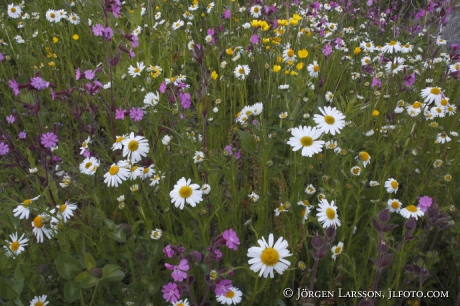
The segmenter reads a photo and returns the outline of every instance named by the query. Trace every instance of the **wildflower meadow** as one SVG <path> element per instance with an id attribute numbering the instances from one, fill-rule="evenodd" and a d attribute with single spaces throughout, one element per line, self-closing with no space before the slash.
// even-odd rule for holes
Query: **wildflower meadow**
<path id="1" fill-rule="evenodd" d="M 334 1 L 210 0 L 12 0 L 0 2 L 0 305 L 71 305 L 169 305 L 180 306 L 239 305 L 389 305 L 460 305 L 460 235 L 459 218 L 460 178 L 459 114 L 460 100 L 460 45 L 449 42 L 442 34 L 452 12 L 449 0 L 338 0 Z"/>

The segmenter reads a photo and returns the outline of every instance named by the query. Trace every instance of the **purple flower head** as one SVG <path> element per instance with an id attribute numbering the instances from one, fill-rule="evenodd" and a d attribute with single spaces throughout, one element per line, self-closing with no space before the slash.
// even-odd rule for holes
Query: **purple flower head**
<path id="1" fill-rule="evenodd" d="M 133 59 L 134 58 L 136 54 L 134 53 L 132 48 L 131 48 L 128 53 L 129 59 Z"/>
<path id="2" fill-rule="evenodd" d="M 166 301 L 167 302 L 175 303 L 180 297 L 180 294 L 177 286 L 175 283 L 169 282 L 168 284 L 164 285 L 162 289 L 163 297 Z"/>
<path id="3" fill-rule="evenodd" d="M 172 258 L 175 252 L 174 251 L 171 247 L 170 243 L 169 245 L 166 246 L 163 250 L 164 253 L 166 257 L 171 258 Z"/>
<path id="4" fill-rule="evenodd" d="M 126 112 L 121 106 L 117 109 L 116 110 L 116 115 L 115 119 L 120 120 L 124 120 L 125 112 Z"/>
<path id="5" fill-rule="evenodd" d="M 377 86 L 379 90 L 381 87 L 381 80 L 377 78 L 373 77 L 372 84 L 371 82 L 371 87 L 375 87 Z"/>
<path id="6" fill-rule="evenodd" d="M 75 71 L 75 76 L 76 80 L 79 80 L 81 77 L 81 72 L 79 68 L 78 67 Z"/>
<path id="7" fill-rule="evenodd" d="M 405 86 L 410 87 L 413 85 L 416 80 L 415 73 L 413 73 L 409 75 L 404 77 L 404 82 Z"/>
<path id="8" fill-rule="evenodd" d="M 215 30 L 212 28 L 208 28 L 207 31 L 207 35 L 211 35 L 211 36 L 215 34 Z"/>
<path id="9" fill-rule="evenodd" d="M 217 262 L 221 260 L 223 256 L 223 254 L 219 249 L 218 251 L 217 249 L 213 251 L 214 254 Z"/>
<path id="10" fill-rule="evenodd" d="M 14 95 L 16 96 L 18 95 L 20 91 L 19 90 L 19 86 L 15 79 L 11 80 L 9 80 L 9 86 L 13 91 Z"/>
<path id="11" fill-rule="evenodd" d="M 42 78 L 38 77 L 35 77 L 31 79 L 30 84 L 33 87 L 38 90 L 42 90 L 48 87 L 49 87 L 50 83 L 49 82 L 45 82 Z"/>
<path id="12" fill-rule="evenodd" d="M 234 156 L 236 160 L 240 159 L 241 155 L 241 153 L 242 152 L 239 151 L 235 152 Z"/>
<path id="13" fill-rule="evenodd" d="M 223 153 L 227 156 L 232 156 L 233 152 L 232 150 L 232 146 L 229 145 L 225 147 L 224 150 L 225 152 Z M 225 153 L 226 152 L 228 153 Z"/>
<path id="14" fill-rule="evenodd" d="M 165 82 L 162 82 L 159 88 L 160 93 L 165 93 L 167 87 L 166 86 Z"/>
<path id="15" fill-rule="evenodd" d="M 22 139 L 21 140 L 26 138 L 26 131 L 23 131 L 18 134 L 18 139 Z"/>
<path id="16" fill-rule="evenodd" d="M 189 267 L 187 259 L 181 259 L 180 263 L 176 266 L 172 265 L 166 263 L 165 265 L 168 270 L 172 270 L 173 271 L 171 275 L 175 282 L 176 281 L 182 281 L 187 278 L 187 273 L 184 271 L 188 271 L 190 267 Z"/>
<path id="17" fill-rule="evenodd" d="M 322 50 L 322 51 L 326 58 L 327 57 L 332 53 L 332 46 L 330 44 L 326 44 Z"/>
<path id="18" fill-rule="evenodd" d="M 426 212 L 428 208 L 432 206 L 433 202 L 432 198 L 428 196 L 424 196 L 420 198 L 419 199 L 419 203 L 418 207 L 419 207 L 421 211 Z"/>
<path id="19" fill-rule="evenodd" d="M 82 155 L 86 158 L 92 157 L 91 156 L 91 154 L 88 148 L 85 148 L 85 150 L 83 154 Z"/>
<path id="20" fill-rule="evenodd" d="M 181 102 L 181 106 L 185 109 L 186 109 L 190 108 L 191 102 L 191 97 L 189 93 L 183 93 L 181 92 L 180 91 L 179 96 Z"/>
<path id="21" fill-rule="evenodd" d="M 2 53 L 0 53 L 0 62 L 4 60 L 4 57 Z"/>
<path id="22" fill-rule="evenodd" d="M 84 73 L 85 78 L 89 80 L 92 80 L 95 76 L 95 72 L 94 72 L 91 70 L 86 70 Z"/>
<path id="23" fill-rule="evenodd" d="M 219 281 L 216 285 L 215 292 L 216 296 L 219 296 L 224 295 L 231 290 L 232 285 L 232 281 L 227 279 L 226 279 Z"/>
<path id="24" fill-rule="evenodd" d="M 134 106 L 130 111 L 130 114 L 129 114 L 131 118 L 132 119 L 137 122 L 142 120 L 144 113 L 144 111 L 139 107 L 137 107 L 137 110 Z"/>
<path id="25" fill-rule="evenodd" d="M 46 148 L 50 148 L 55 147 L 58 141 L 58 138 L 54 133 L 48 132 L 44 134 L 42 134 L 41 139 L 41 144 Z"/>
<path id="26" fill-rule="evenodd" d="M 236 251 L 237 249 L 237 245 L 240 245 L 240 243 L 239 239 L 236 234 L 236 232 L 232 229 L 230 229 L 223 232 L 223 237 L 226 241 L 226 245 L 227 247 Z"/>
<path id="27" fill-rule="evenodd" d="M 251 36 L 250 41 L 252 44 L 258 44 L 259 42 L 259 38 L 257 34 L 255 34 Z"/>
<path id="28" fill-rule="evenodd" d="M 373 2 L 372 0 L 368 0 L 366 4 L 368 5 L 366 6 L 372 6 Z"/>
<path id="29" fill-rule="evenodd" d="M 226 9 L 225 11 L 224 9 L 223 16 L 222 14 L 223 18 L 228 19 L 230 19 L 231 15 L 231 14 L 230 10 Z"/>
<path id="30" fill-rule="evenodd" d="M 112 29 L 109 27 L 107 27 L 103 29 L 102 36 L 108 41 L 110 41 L 114 34 Z"/>
<path id="31" fill-rule="evenodd" d="M 14 115 L 10 115 L 6 117 L 7 122 L 10 124 L 14 123 L 16 120 L 15 116 Z"/>
<path id="32" fill-rule="evenodd" d="M 9 152 L 9 148 L 8 145 L 2 142 L 0 142 L 0 155 L 2 155 L 2 156 L 7 154 Z"/>
<path id="33" fill-rule="evenodd" d="M 102 36 L 103 34 L 103 32 L 105 28 L 100 24 L 97 24 L 92 27 L 93 34 L 96 36 Z"/>

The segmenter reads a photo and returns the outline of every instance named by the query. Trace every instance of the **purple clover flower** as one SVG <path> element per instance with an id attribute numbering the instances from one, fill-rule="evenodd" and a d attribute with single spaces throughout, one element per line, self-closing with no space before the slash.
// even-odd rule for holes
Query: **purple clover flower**
<path id="1" fill-rule="evenodd" d="M 240 243 L 239 239 L 236 234 L 236 233 L 233 229 L 229 229 L 223 232 L 223 237 L 226 241 L 226 246 L 229 248 L 234 250 L 235 252 L 237 249 L 237 245 L 240 245 Z"/>
<path id="2" fill-rule="evenodd" d="M 2 142 L 0 142 L 0 154 L 1 156 L 6 155 L 9 151 L 9 149 L 8 145 Z"/>
<path id="3" fill-rule="evenodd" d="M 177 286 L 175 283 L 169 282 L 169 283 L 163 286 L 162 290 L 163 294 L 163 298 L 168 302 L 174 303 L 180 298 L 180 294 Z"/>
<path id="4" fill-rule="evenodd" d="M 230 280 L 225 279 L 223 280 L 222 280 L 216 284 L 215 292 L 216 296 L 219 296 L 224 295 L 231 290 L 232 286 L 232 281 Z"/>
<path id="5" fill-rule="evenodd" d="M 165 266 L 168 270 L 172 270 L 173 271 L 171 275 L 175 282 L 176 281 L 182 281 L 187 278 L 187 273 L 184 271 L 188 271 L 190 267 L 188 263 L 187 259 L 181 259 L 180 263 L 177 266 L 166 263 Z"/>
<path id="6" fill-rule="evenodd" d="M 142 120 L 144 113 L 144 111 L 139 107 L 137 107 L 137 110 L 134 106 L 130 111 L 130 114 L 129 114 L 131 118 L 132 119 L 136 122 L 138 122 Z"/>
<path id="7" fill-rule="evenodd" d="M 50 148 L 55 147 L 58 141 L 58 137 L 53 133 L 49 132 L 41 135 L 41 144 L 46 148 Z"/>

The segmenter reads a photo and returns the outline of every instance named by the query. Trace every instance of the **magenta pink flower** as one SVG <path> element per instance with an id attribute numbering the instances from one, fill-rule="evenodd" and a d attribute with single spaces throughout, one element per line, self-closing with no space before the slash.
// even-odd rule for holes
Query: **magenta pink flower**
<path id="1" fill-rule="evenodd" d="M 191 102 L 191 97 L 189 93 L 183 93 L 181 92 L 180 91 L 179 96 L 181 102 L 181 106 L 185 109 L 186 109 L 190 108 Z"/>
<path id="2" fill-rule="evenodd" d="M 16 96 L 18 95 L 20 91 L 19 90 L 19 86 L 15 79 L 11 80 L 9 80 L 9 86 L 13 91 L 14 95 Z"/>
<path id="3" fill-rule="evenodd" d="M 92 70 L 86 70 L 84 73 L 85 78 L 89 80 L 92 80 L 94 78 L 95 74 Z"/>
<path id="4" fill-rule="evenodd" d="M 170 244 L 166 246 L 163 250 L 163 251 L 166 257 L 167 256 L 168 258 L 172 258 L 174 254 L 174 250 L 172 249 Z"/>
<path id="5" fill-rule="evenodd" d="M 104 28 L 101 24 L 97 24 L 92 27 L 93 34 L 96 36 L 102 36 L 104 29 Z"/>
<path id="6" fill-rule="evenodd" d="M 31 79 L 30 84 L 33 87 L 38 90 L 42 90 L 46 88 L 48 88 L 50 83 L 43 80 L 43 79 L 39 77 L 35 77 Z"/>
<path id="7" fill-rule="evenodd" d="M 258 44 L 259 42 L 259 38 L 257 34 L 255 34 L 251 36 L 250 41 L 252 44 Z"/>
<path id="8" fill-rule="evenodd" d="M 79 68 L 78 67 L 75 71 L 75 76 L 76 80 L 79 80 L 81 77 L 81 72 Z"/>
<path id="9" fill-rule="evenodd" d="M 10 115 L 6 117 L 7 122 L 11 124 L 15 122 L 16 120 L 15 116 L 14 115 Z"/>
<path id="10" fill-rule="evenodd" d="M 132 119 L 137 122 L 142 120 L 144 114 L 143 110 L 139 107 L 137 107 L 137 109 L 133 107 L 130 111 L 130 115 L 131 119 Z"/>
<path id="11" fill-rule="evenodd" d="M 231 11 L 227 9 L 225 11 L 224 9 L 223 16 L 225 19 L 230 19 L 231 15 Z"/>
<path id="12" fill-rule="evenodd" d="M 175 281 L 179 281 L 179 282 L 187 278 L 187 273 L 184 271 L 188 271 L 190 267 L 189 267 L 187 259 L 181 259 L 181 260 L 178 266 L 168 264 L 166 263 L 165 265 L 168 270 L 172 270 L 173 271 L 171 275 L 174 280 Z"/>
<path id="13" fill-rule="evenodd" d="M 232 287 L 232 281 L 230 280 L 224 279 L 216 284 L 215 293 L 218 296 L 225 295 Z"/>
<path id="14" fill-rule="evenodd" d="M 180 298 L 180 294 L 177 286 L 175 283 L 169 282 L 169 283 L 163 286 L 162 290 L 163 294 L 163 298 L 168 302 L 174 303 Z"/>
<path id="15" fill-rule="evenodd" d="M 431 197 L 427 196 L 424 196 L 419 199 L 419 203 L 418 207 L 419 207 L 421 211 L 426 212 L 428 208 L 432 206 L 433 201 Z"/>
<path id="16" fill-rule="evenodd" d="M 125 109 L 124 111 L 123 109 L 121 106 L 117 109 L 116 110 L 116 115 L 115 119 L 120 120 L 124 120 L 125 113 Z"/>
<path id="17" fill-rule="evenodd" d="M 236 234 L 236 233 L 233 229 L 229 229 L 229 230 L 224 231 L 222 236 L 226 241 L 226 245 L 227 247 L 236 251 L 237 249 L 237 245 L 240 245 L 240 243 L 239 239 Z"/>
<path id="18" fill-rule="evenodd" d="M 21 132 L 18 134 L 18 139 L 25 139 L 26 137 L 26 131 L 25 130 Z"/>
<path id="19" fill-rule="evenodd" d="M 8 145 L 2 142 L 0 142 L 0 155 L 5 155 L 9 152 L 9 148 Z"/>
<path id="20" fill-rule="evenodd" d="M 160 93 L 165 93 L 167 87 L 166 86 L 165 82 L 162 82 L 159 88 Z"/>
<path id="21" fill-rule="evenodd" d="M 49 132 L 41 135 L 41 144 L 46 148 L 50 148 L 55 147 L 58 141 L 58 137 L 53 133 Z"/>

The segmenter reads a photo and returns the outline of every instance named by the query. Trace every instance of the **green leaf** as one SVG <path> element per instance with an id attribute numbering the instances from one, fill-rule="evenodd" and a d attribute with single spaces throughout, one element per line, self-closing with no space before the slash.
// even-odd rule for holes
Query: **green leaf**
<path id="1" fill-rule="evenodd" d="M 14 283 L 13 287 L 15 291 L 18 295 L 19 296 L 20 296 L 24 286 L 24 280 L 20 280 L 22 281 L 16 282 Z"/>
<path id="2" fill-rule="evenodd" d="M 17 265 L 14 272 L 14 277 L 16 282 L 19 282 L 24 280 L 24 277 L 20 269 L 20 267 L 21 266 Z"/>
<path id="3" fill-rule="evenodd" d="M 103 270 L 102 279 L 112 282 L 121 281 L 125 276 L 125 272 L 121 271 L 119 266 L 112 264 L 107 264 L 107 265 L 103 267 L 102 272 Z"/>
<path id="4" fill-rule="evenodd" d="M 76 282 L 80 282 L 90 273 L 87 271 L 83 271 L 85 272 L 81 272 L 78 276 L 76 276 L 75 280 Z"/>
<path id="5" fill-rule="evenodd" d="M 85 266 L 88 271 L 91 271 L 95 266 L 96 268 L 96 262 L 94 258 L 93 258 L 87 251 L 84 256 L 85 262 Z"/>
<path id="6" fill-rule="evenodd" d="M 55 262 L 57 269 L 58 272 L 61 277 L 67 280 L 74 279 L 77 275 L 81 273 L 82 270 L 80 262 L 76 259 L 70 255 L 62 254 L 63 255 L 59 255 Z"/>
<path id="7" fill-rule="evenodd" d="M 243 149 L 244 150 L 249 153 L 252 154 L 255 152 L 255 143 L 253 135 L 252 135 L 249 133 L 239 130 L 238 129 L 238 133 L 241 140 L 241 145 Z"/>
<path id="8" fill-rule="evenodd" d="M 122 231 L 121 229 L 116 232 L 111 232 L 110 235 L 111 238 L 118 242 L 123 243 L 126 241 L 126 235 L 123 230 Z"/>
<path id="9" fill-rule="evenodd" d="M 68 280 L 70 281 L 67 281 L 64 287 L 64 294 L 65 300 L 69 303 L 71 303 L 79 299 L 80 292 L 80 288 L 78 283 L 77 282 L 73 280 Z"/>
<path id="10" fill-rule="evenodd" d="M 85 277 L 83 277 L 79 283 L 80 288 L 90 288 L 95 286 L 101 279 L 99 279 L 95 277 L 88 273 L 87 273 Z"/>
<path id="11" fill-rule="evenodd" d="M 159 279 L 154 280 L 153 278 L 147 276 L 143 276 L 141 280 L 141 282 L 145 290 L 147 290 L 148 294 L 152 296 L 160 289 L 161 285 L 161 280 Z"/>
<path id="12" fill-rule="evenodd" d="M 19 298 L 15 298 L 14 301 L 14 303 L 18 306 L 24 306 L 24 305 L 20 299 Z"/>
<path id="13" fill-rule="evenodd" d="M 4 298 L 5 299 L 13 299 L 19 296 L 16 292 L 12 285 L 5 279 L 4 278 L 0 278 L 0 297 Z"/>

